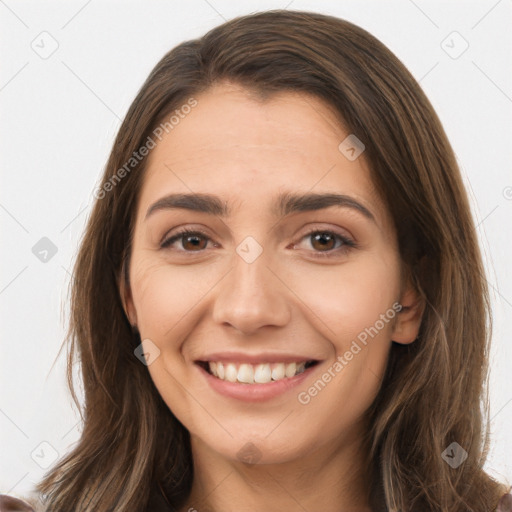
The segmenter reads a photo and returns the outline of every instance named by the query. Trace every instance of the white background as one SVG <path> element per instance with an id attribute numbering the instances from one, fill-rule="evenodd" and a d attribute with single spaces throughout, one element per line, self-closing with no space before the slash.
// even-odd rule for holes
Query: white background
<path id="1" fill-rule="evenodd" d="M 67 287 L 77 246 L 92 204 L 92 192 L 101 174 L 118 127 L 138 89 L 158 60 L 177 43 L 204 35 L 207 30 L 237 15 L 274 8 L 317 11 L 345 18 L 365 28 L 387 45 L 404 63 L 421 84 L 438 113 L 456 153 L 466 181 L 485 258 L 494 307 L 494 331 L 491 364 L 491 394 L 492 444 L 486 470 L 502 481 L 512 481 L 512 277 L 511 273 L 512 163 L 512 1 L 332 1 L 243 1 L 216 0 L 119 2 L 102 0 L 51 2 L 0 0 L 0 129 L 1 181 L 0 192 L 1 256 L 0 279 L 1 341 L 0 368 L 0 492 L 23 495 L 45 472 L 38 464 L 50 464 L 56 451 L 61 456 L 79 437 L 78 419 L 65 385 L 65 350 L 57 359 L 67 317 Z M 42 237 L 50 238 L 58 252 L 46 262 L 39 261 L 31 249 Z M 56 51 L 45 59 L 35 52 L 48 52 L 58 44 Z M 450 57 L 462 50 L 465 39 L 470 47 L 457 58 Z"/>

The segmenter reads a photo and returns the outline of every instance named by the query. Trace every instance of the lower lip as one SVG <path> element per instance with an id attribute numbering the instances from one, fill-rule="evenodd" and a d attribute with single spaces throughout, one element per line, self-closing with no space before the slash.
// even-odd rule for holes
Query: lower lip
<path id="1" fill-rule="evenodd" d="M 297 387 L 318 367 L 320 363 L 317 364 L 307 369 L 303 372 L 293 377 L 262 384 L 246 384 L 235 382 L 235 383 L 223 380 L 213 376 L 200 366 L 195 364 L 213 390 L 222 395 L 232 398 L 249 402 L 262 402 L 273 398 Z"/>

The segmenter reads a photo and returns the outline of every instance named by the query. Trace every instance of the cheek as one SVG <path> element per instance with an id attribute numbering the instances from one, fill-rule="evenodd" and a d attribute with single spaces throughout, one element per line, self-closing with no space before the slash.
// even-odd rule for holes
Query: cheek
<path id="1" fill-rule="evenodd" d="M 198 305 L 208 297 L 208 293 L 219 281 L 222 275 L 207 266 L 201 268 L 194 266 L 172 266 L 165 262 L 155 260 L 154 255 L 134 261 L 133 278 L 131 282 L 132 295 L 137 315 L 138 327 L 142 338 L 150 338 L 162 349 L 171 349 L 179 346 L 191 323 L 197 320 L 194 316 Z"/>
<path id="2" fill-rule="evenodd" d="M 183 395 L 183 386 L 189 386 L 187 372 L 181 354 L 182 345 L 198 320 L 197 312 L 201 310 L 198 306 L 218 279 L 212 276 L 213 272 L 207 269 L 201 273 L 192 267 L 173 267 L 164 262 L 158 261 L 151 255 L 133 262 L 132 296 L 137 313 L 138 328 L 142 340 L 149 339 L 158 347 L 159 355 L 148 368 L 151 377 L 161 396 L 180 420 L 185 420 L 190 407 Z"/>
<path id="3" fill-rule="evenodd" d="M 335 435 L 342 428 L 348 428 L 351 421 L 362 416 L 378 393 L 385 370 L 391 345 L 391 334 L 396 313 L 392 306 L 399 297 L 399 268 L 392 256 L 388 259 L 375 257 L 361 260 L 353 264 L 341 265 L 328 271 L 324 268 L 302 274 L 296 281 L 299 286 L 296 290 L 311 311 L 310 320 L 332 346 L 333 354 L 316 381 L 309 387 L 299 390 L 298 400 L 311 415 L 316 417 L 325 435 Z M 332 410 L 333 414 L 325 417 L 325 410 Z M 336 404 L 337 409 L 332 409 L 332 404 Z"/>
<path id="4" fill-rule="evenodd" d="M 132 283 L 132 292 L 138 320 L 138 327 L 142 337 L 151 339 L 160 346 L 165 332 L 170 330 L 180 319 L 184 317 L 188 308 L 186 279 L 183 274 L 175 273 L 170 280 L 167 272 L 161 267 L 145 268 L 139 278 Z"/>
<path id="5" fill-rule="evenodd" d="M 298 267 L 287 272 L 286 283 L 293 283 L 293 291 L 306 306 L 303 310 L 310 311 L 310 320 L 323 335 L 332 342 L 337 351 L 345 349 L 347 345 L 361 333 L 378 323 L 379 336 L 386 337 L 391 333 L 395 313 L 392 306 L 399 296 L 399 267 L 391 254 L 388 258 L 369 255 L 341 265 L 331 266 L 310 266 L 307 271 Z M 382 322 L 381 315 L 387 315 L 386 321 Z"/>

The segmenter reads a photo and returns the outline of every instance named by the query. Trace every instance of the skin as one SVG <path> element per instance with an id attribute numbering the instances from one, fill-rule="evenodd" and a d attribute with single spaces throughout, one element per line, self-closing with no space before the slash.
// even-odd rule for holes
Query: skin
<path id="1" fill-rule="evenodd" d="M 364 432 L 363 416 L 378 392 L 392 342 L 407 344 L 416 339 L 423 311 L 413 288 L 404 280 L 393 221 L 373 184 L 363 155 L 351 162 L 337 148 L 349 133 L 332 113 L 332 109 L 314 96 L 296 93 L 279 93 L 263 103 L 239 86 L 225 82 L 196 97 L 198 105 L 151 151 L 138 206 L 129 273 L 130 285 L 121 289 L 127 315 L 144 339 L 150 338 L 161 353 L 147 369 L 165 402 L 190 433 L 195 472 L 191 496 L 181 511 L 290 510 L 369 511 L 362 439 Z M 320 361 L 300 387 L 261 403 L 248 403 L 218 394 L 207 384 L 193 361 L 215 350 L 232 350 L 244 353 L 280 352 L 305 355 Z M 332 206 L 319 211 L 299 212 L 279 219 L 270 210 L 276 193 L 283 192 L 335 192 L 351 196 L 373 213 L 374 222 L 352 208 Z M 398 301 L 405 307 L 305 406 L 297 401 L 297 394 L 309 388 L 351 344 L 364 329 L 372 325 Z M 180 209 L 157 210 L 145 218 L 150 205 L 169 193 L 213 193 L 234 210 L 228 218 Z M 327 246 L 332 256 L 315 258 L 315 253 L 327 252 L 307 233 L 314 228 L 350 237 L 358 247 L 336 252 L 339 241 Z M 182 237 L 170 247 L 160 248 L 161 240 L 175 233 L 178 226 L 204 229 L 209 239 L 200 238 L 199 250 Z M 252 236 L 264 250 L 256 260 L 248 264 L 235 250 L 247 236 Z M 249 443 L 257 447 L 259 459 L 255 465 L 241 462 L 236 454 Z"/>

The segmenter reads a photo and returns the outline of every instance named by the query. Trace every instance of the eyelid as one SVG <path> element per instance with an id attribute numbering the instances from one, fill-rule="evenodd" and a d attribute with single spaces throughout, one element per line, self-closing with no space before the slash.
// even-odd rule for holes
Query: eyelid
<path id="1" fill-rule="evenodd" d="M 299 237 L 299 243 L 306 238 L 316 233 L 329 233 L 342 242 L 342 246 L 325 251 L 318 251 L 312 250 L 308 251 L 315 257 L 325 258 L 330 257 L 335 257 L 345 253 L 352 249 L 358 248 L 359 246 L 353 238 L 353 237 L 339 232 L 338 229 L 331 228 L 313 227 Z"/>
<path id="2" fill-rule="evenodd" d="M 298 231 L 303 234 L 299 236 L 302 241 L 302 238 L 313 233 L 320 232 L 327 232 L 335 234 L 341 238 L 355 242 L 354 236 L 345 228 L 338 226 L 334 226 L 331 224 L 323 222 L 313 222 L 309 222 L 304 228 L 304 231 Z"/>
<path id="3" fill-rule="evenodd" d="M 188 235 L 193 235 L 195 234 L 200 235 L 209 241 L 213 241 L 212 240 L 211 236 L 206 233 L 203 229 L 199 228 L 189 227 L 185 226 L 183 227 L 174 229 L 167 231 L 160 241 L 160 247 L 165 249 L 169 245 L 171 241 L 179 240 L 179 238 Z M 176 232 L 170 235 L 168 234 L 174 231 Z M 180 251 L 183 252 L 192 252 L 190 251 Z"/>

